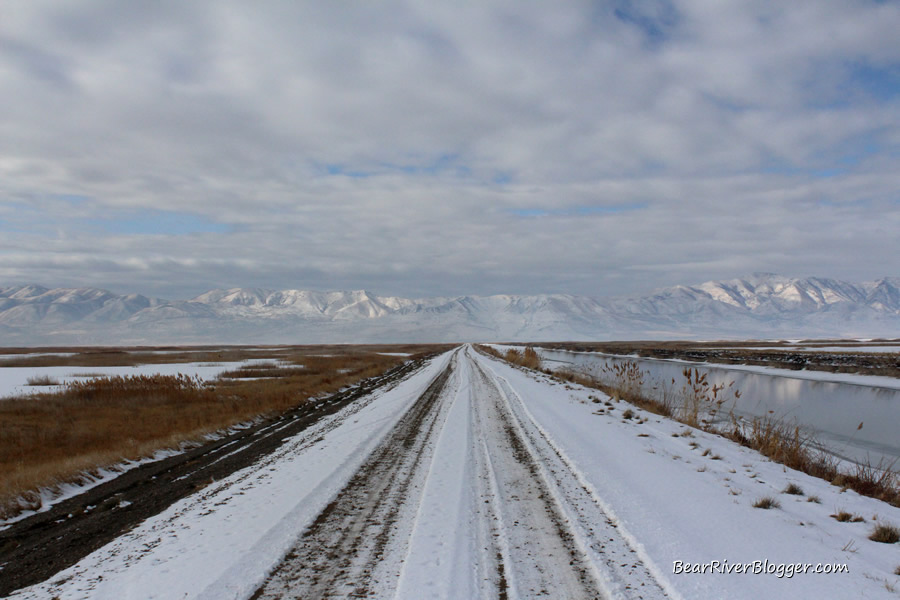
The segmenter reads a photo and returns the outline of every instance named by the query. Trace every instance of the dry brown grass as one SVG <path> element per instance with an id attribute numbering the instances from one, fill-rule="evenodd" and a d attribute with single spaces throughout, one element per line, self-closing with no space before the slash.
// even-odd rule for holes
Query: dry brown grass
<path id="1" fill-rule="evenodd" d="M 768 496 L 767 497 L 763 497 L 755 501 L 752 505 L 753 507 L 758 508 L 765 509 L 780 508 L 780 504 L 778 500 L 772 497 Z"/>
<path id="2" fill-rule="evenodd" d="M 798 485 L 794 483 L 789 483 L 782 492 L 783 493 L 791 495 L 803 496 L 804 492 L 802 488 Z"/>
<path id="3" fill-rule="evenodd" d="M 606 364 L 600 369 L 606 376 L 605 381 L 583 374 L 577 374 L 571 375 L 567 372 L 561 377 L 584 386 L 599 389 L 615 400 L 623 400 L 655 414 L 670 417 L 674 415 L 676 409 L 674 395 L 667 389 L 660 394 L 652 396 L 642 393 L 646 373 L 638 368 L 637 364 L 632 362 Z"/>
<path id="4" fill-rule="evenodd" d="M 890 524 L 883 523 L 875 526 L 869 537 L 870 540 L 882 543 L 892 544 L 900 542 L 900 528 Z"/>
<path id="5" fill-rule="evenodd" d="M 804 434 L 798 426 L 774 419 L 758 418 L 746 423 L 739 423 L 733 419 L 731 429 L 727 431 L 716 431 L 743 445 L 754 449 L 776 462 L 825 480 L 834 484 L 900 507 L 900 478 L 895 468 L 895 463 L 872 465 L 868 463 L 855 465 L 848 471 L 840 469 L 834 457 L 816 449 L 815 441 L 811 435 Z"/>
<path id="6" fill-rule="evenodd" d="M 48 375 L 41 375 L 27 378 L 27 386 L 52 386 L 59 385 L 59 381 L 56 379 Z"/>
<path id="7" fill-rule="evenodd" d="M 508 349 L 505 353 L 501 353 L 493 347 L 484 345 L 477 345 L 476 348 L 482 352 L 507 361 L 512 364 L 535 370 L 541 370 L 541 361 L 539 356 L 535 350 L 531 347 L 526 347 L 523 352 L 513 348 Z"/>
<path id="8" fill-rule="evenodd" d="M 506 360 L 513 363 L 526 368 L 537 370 L 541 370 L 541 361 L 539 356 L 535 350 L 531 347 L 526 347 L 524 351 L 520 352 L 513 349 L 508 350 L 506 354 Z"/>
<path id="9" fill-rule="evenodd" d="M 849 522 L 854 523 L 863 522 L 866 520 L 861 516 L 842 510 L 830 515 L 833 518 L 839 522 Z"/>
<path id="10" fill-rule="evenodd" d="M 310 349 L 281 351 L 279 359 L 296 365 L 285 367 L 271 365 L 241 369 L 230 377 L 207 383 L 184 376 L 158 376 L 107 377 L 69 383 L 60 393 L 46 393 L 0 401 L 0 518 L 22 495 L 34 497 L 34 490 L 67 481 L 78 481 L 84 473 L 128 459 L 145 457 L 160 449 L 174 448 L 187 441 L 201 439 L 203 435 L 266 415 L 276 414 L 297 406 L 310 397 L 333 393 L 360 380 L 380 374 L 406 360 L 404 356 L 387 356 L 376 351 L 420 353 L 440 350 L 446 347 L 406 346 L 402 348 L 348 346 L 326 350 L 318 346 L 319 355 L 313 355 Z M 267 378 L 251 380 L 245 378 L 258 376 Z"/>
<path id="11" fill-rule="evenodd" d="M 724 433 L 731 439 L 756 450 L 765 456 L 788 467 L 816 475 L 830 480 L 836 473 L 836 467 L 826 456 L 812 450 L 812 437 L 803 433 L 800 428 L 779 420 L 764 418 L 755 418 L 748 422 L 732 421 L 732 428 Z"/>

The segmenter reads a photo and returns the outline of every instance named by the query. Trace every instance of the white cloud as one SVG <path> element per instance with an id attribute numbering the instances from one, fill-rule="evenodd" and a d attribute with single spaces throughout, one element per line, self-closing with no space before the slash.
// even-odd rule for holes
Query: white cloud
<path id="1" fill-rule="evenodd" d="M 900 272 L 898 154 L 900 93 L 891 94 L 889 73 L 900 65 L 900 9 L 895 3 L 857 2 L 724 3 L 696 1 L 655 3 L 390 2 L 365 4 L 200 2 L 135 5 L 116 2 L 9 2 L 0 26 L 0 234 L 0 274 L 4 280 L 93 285 L 183 297 L 220 285 L 327 288 L 368 287 L 389 294 L 528 292 L 616 293 L 759 270 L 861 279 Z M 114 222 L 150 209 L 180 213 L 223 226 L 221 231 L 159 235 L 90 228 L 99 218 Z M 583 207 L 637 205 L 639 210 L 591 213 Z M 527 210 L 545 210 L 545 217 L 520 217 Z M 85 196 L 79 204 L 59 198 Z"/>

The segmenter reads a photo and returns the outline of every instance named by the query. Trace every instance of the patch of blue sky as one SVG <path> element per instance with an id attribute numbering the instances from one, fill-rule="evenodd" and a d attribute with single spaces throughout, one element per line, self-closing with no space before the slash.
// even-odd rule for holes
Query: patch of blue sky
<path id="1" fill-rule="evenodd" d="M 390 162 L 379 162 L 364 166 L 351 166 L 346 164 L 334 163 L 316 164 L 317 171 L 330 176 L 338 176 L 361 179 L 390 174 L 421 175 L 432 176 L 442 174 L 449 174 L 459 177 L 466 177 L 472 174 L 471 168 L 459 163 L 459 155 L 455 153 L 446 153 L 428 161 Z"/>
<path id="2" fill-rule="evenodd" d="M 438 156 L 431 161 L 418 164 L 414 162 L 407 164 L 381 163 L 381 166 L 390 171 L 396 171 L 408 174 L 416 174 L 435 175 L 439 173 L 450 171 L 456 171 L 461 168 L 467 173 L 468 169 L 458 164 L 459 155 L 455 153 L 446 153 Z"/>
<path id="3" fill-rule="evenodd" d="M 233 230 L 230 226 L 216 222 L 206 217 L 190 213 L 149 209 L 141 209 L 101 218 L 88 218 L 80 219 L 81 223 L 89 228 L 98 228 L 108 233 L 123 235 L 185 235 L 201 233 L 227 233 Z"/>
<path id="4" fill-rule="evenodd" d="M 671 32 L 678 23 L 678 16 L 674 5 L 667 0 L 618 0 L 613 11 L 613 16 L 620 21 L 628 25 L 635 27 L 641 31 L 648 45 L 652 47 L 660 45 L 667 40 Z"/>
<path id="5" fill-rule="evenodd" d="M 334 164 L 327 164 L 323 166 L 325 173 L 332 176 L 343 176 L 353 178 L 367 178 L 376 174 L 376 172 L 353 169 L 348 168 L 346 165 Z"/>
<path id="6" fill-rule="evenodd" d="M 0 214 L 0 231 L 23 233 L 30 233 L 37 229 L 45 229 L 47 225 L 43 210 L 39 209 L 37 206 L 25 203 L 14 203 L 12 209 L 6 207 Z"/>
<path id="7" fill-rule="evenodd" d="M 504 185 L 512 183 L 513 179 L 512 175 L 508 173 L 504 172 L 499 172 L 501 173 L 496 173 L 492 179 L 492 183 L 496 185 Z"/>
<path id="8" fill-rule="evenodd" d="M 92 198 L 88 196 L 76 194 L 55 194 L 48 197 L 52 200 L 59 201 L 78 206 L 86 204 L 92 200 Z"/>
<path id="9" fill-rule="evenodd" d="M 848 84 L 851 88 L 860 90 L 869 96 L 880 101 L 890 102 L 900 97 L 900 64 L 894 64 L 879 66 L 858 63 L 851 66 Z"/>
<path id="10" fill-rule="evenodd" d="M 748 102 L 741 102 L 740 100 L 733 98 L 726 98 L 707 92 L 701 93 L 701 97 L 717 108 L 734 113 L 741 113 L 758 107 L 757 106 Z"/>
<path id="11" fill-rule="evenodd" d="M 861 165 L 870 157 L 892 155 L 899 149 L 885 145 L 878 130 L 862 134 L 850 139 L 842 140 L 837 146 L 821 150 L 814 153 L 809 157 L 807 165 L 798 165 L 786 160 L 778 158 L 772 158 L 760 169 L 762 173 L 794 176 L 803 175 L 819 178 L 830 178 L 851 173 L 857 167 Z"/>
<path id="12" fill-rule="evenodd" d="M 832 92 L 818 95 L 808 100 L 807 109 L 839 110 L 847 109 L 866 101 L 881 103 L 892 103 L 900 99 L 900 63 L 892 63 L 880 65 L 859 61 L 841 63 L 842 73 Z M 811 72 L 811 77 L 815 77 L 815 72 Z"/>
<path id="13" fill-rule="evenodd" d="M 647 201 L 638 203 L 604 206 L 579 206 L 555 209 L 531 208 L 524 208 L 512 209 L 508 211 L 517 216 L 526 218 L 543 217 L 585 217 L 592 216 L 613 215 L 641 210 L 648 207 Z"/>
<path id="14" fill-rule="evenodd" d="M 815 167 L 804 167 L 793 165 L 785 161 L 781 161 L 768 164 L 760 170 L 763 174 L 794 176 L 810 176 L 816 178 L 831 178 L 847 174 L 850 170 L 849 168 L 836 166 L 827 168 Z"/>
<path id="15" fill-rule="evenodd" d="M 828 199 L 818 199 L 814 202 L 818 206 L 828 208 L 845 208 L 850 207 L 867 209 L 871 207 L 873 201 L 869 198 L 859 198 L 855 199 L 849 199 L 837 201 Z"/>

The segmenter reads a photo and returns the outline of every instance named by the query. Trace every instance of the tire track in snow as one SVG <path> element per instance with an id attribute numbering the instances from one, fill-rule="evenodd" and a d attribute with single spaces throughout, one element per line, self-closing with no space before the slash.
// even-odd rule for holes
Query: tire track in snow
<path id="1" fill-rule="evenodd" d="M 530 451 L 505 404 L 503 396 L 497 385 L 480 366 L 470 358 L 474 373 L 473 388 L 476 392 L 474 416 L 477 437 L 480 441 L 477 459 L 482 477 L 488 480 L 482 485 L 488 497 L 483 501 L 486 511 L 481 518 L 487 518 L 492 525 L 493 551 L 487 550 L 486 554 L 498 556 L 497 577 L 497 596 L 586 599 L 608 597 L 607 592 L 595 569 L 590 556 L 581 548 L 575 532 L 569 527 L 567 515 L 561 510 L 535 456 Z"/>
<path id="2" fill-rule="evenodd" d="M 516 393 L 505 379 L 497 375 L 488 367 L 489 376 L 479 363 L 478 369 L 495 387 L 501 398 L 500 404 L 511 429 L 508 435 L 519 437 L 524 450 L 539 467 L 540 476 L 548 485 L 548 490 L 555 504 L 562 513 L 573 538 L 588 557 L 609 595 L 618 598 L 681 598 L 659 570 L 647 557 L 639 543 L 619 525 L 617 520 L 595 489 L 584 478 L 574 465 L 558 448 L 534 420 Z"/>
<path id="3" fill-rule="evenodd" d="M 263 586 L 253 595 L 253 599 L 286 598 L 367 597 L 379 586 L 379 567 L 395 535 L 402 510 L 414 505 L 414 481 L 422 475 L 421 465 L 428 464 L 435 436 L 447 414 L 444 389 L 457 361 L 455 356 L 446 369 L 439 374 L 338 495 L 319 515 Z"/>
<path id="4" fill-rule="evenodd" d="M 639 551 L 574 468 L 535 424 L 508 383 L 467 348 L 460 350 L 368 458 L 344 488 L 304 533 L 253 599 L 354 597 L 437 598 L 627 598 L 655 600 L 670 597 Z"/>

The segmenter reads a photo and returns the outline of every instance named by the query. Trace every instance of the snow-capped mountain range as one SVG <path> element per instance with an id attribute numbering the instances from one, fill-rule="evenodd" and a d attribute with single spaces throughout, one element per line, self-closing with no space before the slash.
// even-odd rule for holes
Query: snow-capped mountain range
<path id="1" fill-rule="evenodd" d="M 634 339 L 688 339 L 812 337 L 900 337 L 900 278 L 885 278 L 863 284 L 820 278 L 789 278 L 771 274 L 755 274 L 749 277 L 667 288 L 639 297 L 599 298 L 558 294 L 474 296 L 415 299 L 378 296 L 366 291 L 325 292 L 245 288 L 213 290 L 187 301 L 171 301 L 89 288 L 47 288 L 35 285 L 0 287 L 0 346 L 31 345 L 236 343 L 341 343 L 505 340 L 518 341 Z"/>

